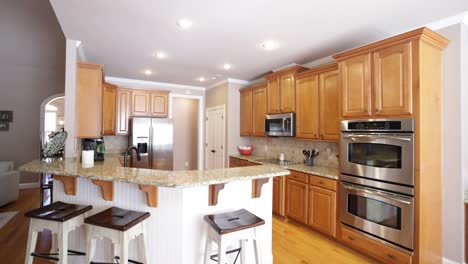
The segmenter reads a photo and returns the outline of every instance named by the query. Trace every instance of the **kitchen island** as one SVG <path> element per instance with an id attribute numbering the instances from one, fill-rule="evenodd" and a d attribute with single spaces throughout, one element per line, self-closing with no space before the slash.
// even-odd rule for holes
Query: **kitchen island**
<path id="1" fill-rule="evenodd" d="M 265 220 L 265 225 L 261 228 L 258 238 L 261 245 L 264 263 L 272 263 L 271 239 L 272 241 L 272 182 L 268 178 L 290 175 L 289 171 L 281 168 L 263 165 L 247 167 L 198 171 L 168 171 L 133 168 L 124 168 L 120 166 L 117 156 L 109 156 L 103 163 L 96 162 L 93 167 L 87 168 L 76 159 L 55 160 L 50 162 L 32 161 L 20 167 L 22 171 L 38 173 L 49 173 L 54 175 L 54 200 L 77 204 L 92 205 L 94 209 L 86 215 L 91 215 L 113 206 L 131 210 L 150 212 L 151 216 L 148 220 L 147 228 L 149 248 L 150 263 L 169 263 L 174 264 L 203 263 L 204 247 L 207 226 L 202 219 L 204 215 L 226 212 L 244 208 Z M 110 241 L 105 239 L 98 242 L 95 261 L 110 262 Z M 80 228 L 77 232 L 71 232 L 69 248 L 82 251 L 85 249 L 84 228 Z M 138 240 L 130 242 L 130 259 L 140 261 L 143 255 Z M 253 251 L 250 240 L 247 244 L 247 263 L 251 263 Z M 69 263 L 84 263 L 84 257 L 69 257 Z M 231 249 L 239 246 L 230 244 Z"/>

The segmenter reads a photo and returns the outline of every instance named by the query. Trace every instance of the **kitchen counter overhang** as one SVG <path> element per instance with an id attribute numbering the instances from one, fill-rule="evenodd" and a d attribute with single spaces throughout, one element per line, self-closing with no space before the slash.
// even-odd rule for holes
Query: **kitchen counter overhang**
<path id="1" fill-rule="evenodd" d="M 171 188 L 179 188 L 228 183 L 237 181 L 261 179 L 279 176 L 286 176 L 290 174 L 288 170 L 272 166 L 265 165 L 245 167 L 216 169 L 208 170 L 174 171 L 159 170 L 136 168 L 127 168 L 112 164 L 101 163 L 96 162 L 94 166 L 90 167 L 83 166 L 78 159 L 71 158 L 60 160 L 56 160 L 49 162 L 35 160 L 21 166 L 18 170 L 22 171 L 36 173 L 46 173 L 64 176 L 88 178 L 92 180 L 123 182 L 144 185 Z"/>

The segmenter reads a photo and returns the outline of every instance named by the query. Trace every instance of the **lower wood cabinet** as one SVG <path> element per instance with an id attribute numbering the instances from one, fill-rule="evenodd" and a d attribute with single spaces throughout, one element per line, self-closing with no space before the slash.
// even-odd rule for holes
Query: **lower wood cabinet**
<path id="1" fill-rule="evenodd" d="M 273 213 L 278 214 L 276 215 L 284 216 L 285 214 L 285 209 L 284 211 L 285 206 L 284 201 L 285 200 L 284 195 L 285 181 L 285 177 L 274 177 L 273 180 L 273 196 L 272 201 L 273 199 L 272 209 Z"/>
<path id="2" fill-rule="evenodd" d="M 377 259 L 383 263 L 394 264 L 408 264 L 412 263 L 412 256 L 400 251 L 385 245 L 374 240 L 366 237 L 345 227 L 341 227 L 340 240 L 349 245 Z"/>
<path id="3" fill-rule="evenodd" d="M 308 184 L 293 180 L 287 175 L 286 184 L 286 216 L 299 222 L 306 224 L 307 222 L 307 217 L 308 201 L 307 194 Z"/>
<path id="4" fill-rule="evenodd" d="M 307 223 L 308 225 L 329 235 L 334 236 L 336 235 L 336 192 L 322 188 L 311 185 L 309 187 L 308 199 L 309 197 L 308 206 L 308 219 Z"/>

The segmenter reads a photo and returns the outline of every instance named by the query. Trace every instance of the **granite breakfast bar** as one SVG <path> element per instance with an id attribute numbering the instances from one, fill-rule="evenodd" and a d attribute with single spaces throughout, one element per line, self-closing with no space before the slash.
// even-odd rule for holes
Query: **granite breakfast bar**
<path id="1" fill-rule="evenodd" d="M 116 156 L 101 163 L 96 162 L 92 168 L 84 167 L 77 159 L 67 159 L 48 162 L 32 161 L 20 167 L 22 171 L 38 173 L 49 173 L 54 175 L 54 200 L 70 203 L 92 205 L 94 209 L 87 214 L 92 215 L 110 207 L 115 206 L 130 210 L 151 212 L 147 227 L 150 263 L 203 263 L 204 245 L 207 225 L 203 221 L 203 215 L 233 211 L 243 207 L 265 220 L 266 224 L 261 228 L 259 236 L 261 243 L 264 263 L 272 263 L 271 241 L 272 207 L 272 182 L 269 178 L 289 175 L 290 171 L 280 168 L 266 165 L 236 168 L 195 171 L 168 171 L 121 167 Z M 98 242 L 95 261 L 109 262 L 111 260 L 110 241 L 105 239 Z M 71 233 L 69 249 L 85 250 L 84 228 Z M 143 254 L 137 240 L 130 242 L 130 258 L 141 262 Z M 84 257 L 68 257 L 69 263 L 84 263 Z M 247 252 L 248 264 L 253 250 L 248 246 Z"/>

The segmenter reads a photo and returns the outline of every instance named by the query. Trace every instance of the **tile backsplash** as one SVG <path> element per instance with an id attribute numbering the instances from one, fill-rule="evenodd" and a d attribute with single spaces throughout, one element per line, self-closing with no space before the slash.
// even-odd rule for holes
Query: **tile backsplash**
<path id="1" fill-rule="evenodd" d="M 103 136 L 106 149 L 106 153 L 121 153 L 125 152 L 128 147 L 128 136 Z"/>
<path id="2" fill-rule="evenodd" d="M 277 138 L 252 138 L 251 144 L 255 146 L 255 149 L 253 155 L 258 156 L 263 156 L 266 158 L 279 158 L 280 153 L 284 154 L 286 160 L 290 160 L 303 163 L 305 157 L 302 152 L 303 150 L 318 149 L 319 155 L 314 158 L 314 165 L 337 168 L 338 166 L 338 160 L 337 156 L 338 152 L 338 143 L 334 142 L 313 141 L 297 140 L 294 138 L 279 137 Z"/>

